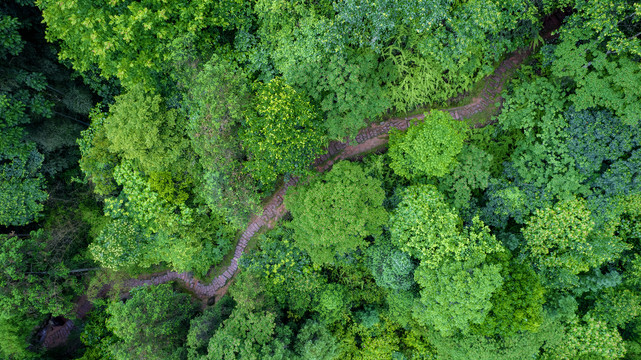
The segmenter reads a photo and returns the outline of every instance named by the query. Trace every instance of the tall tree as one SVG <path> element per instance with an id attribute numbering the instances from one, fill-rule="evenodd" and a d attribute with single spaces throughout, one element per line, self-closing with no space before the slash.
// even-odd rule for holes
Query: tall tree
<path id="1" fill-rule="evenodd" d="M 342 354 L 341 347 L 338 340 L 327 328 L 324 324 L 313 320 L 308 320 L 298 332 L 295 347 L 299 356 L 303 359 L 316 360 L 332 360 L 339 359 Z"/>
<path id="2" fill-rule="evenodd" d="M 577 274 L 599 266 L 605 262 L 615 260 L 629 246 L 612 234 L 603 233 L 594 231 L 594 223 L 590 218 L 590 211 L 586 209 L 585 201 L 575 199 L 557 203 L 554 207 L 536 211 L 534 215 L 528 221 L 526 226 L 522 231 L 526 242 L 526 246 L 534 263 L 541 269 L 547 269 L 556 268 L 554 277 L 560 276 L 557 272 L 562 270 L 573 274 Z"/>
<path id="3" fill-rule="evenodd" d="M 109 315 L 106 324 L 118 340 L 109 348 L 116 359 L 128 359 L 132 357 L 152 359 L 160 359 L 179 358 L 179 354 L 184 351 L 183 346 L 187 333 L 189 321 L 196 311 L 196 307 L 188 295 L 175 292 L 170 284 L 161 284 L 163 285 L 138 287 L 131 290 L 131 298 L 125 302 L 119 301 L 111 303 L 106 310 Z"/>
<path id="4" fill-rule="evenodd" d="M 244 149 L 248 151 L 249 160 L 245 164 L 247 171 L 262 184 L 269 185 L 273 184 L 280 175 L 285 174 L 296 176 L 306 174 L 309 167 L 315 158 L 321 153 L 324 142 L 324 138 L 320 119 L 314 107 L 303 95 L 287 84 L 279 77 L 266 84 L 259 85 L 254 101 L 254 109 L 248 111 L 243 129 L 240 134 Z"/>
<path id="5" fill-rule="evenodd" d="M 111 106 L 103 124 L 107 138 L 110 142 L 109 151 L 119 155 L 124 159 L 137 163 L 140 169 L 147 173 L 166 171 L 185 168 L 179 162 L 184 159 L 188 144 L 183 132 L 184 128 L 181 117 L 176 109 L 168 109 L 161 96 L 145 92 L 141 86 L 135 86 L 115 99 L 115 104 Z"/>
<path id="6" fill-rule="evenodd" d="M 292 230 L 282 227 L 270 232 L 260 239 L 259 251 L 253 251 L 243 256 L 239 264 L 244 270 L 252 273 L 259 277 L 266 290 L 282 308 L 287 308 L 291 313 L 301 317 L 314 306 L 314 297 L 325 281 L 317 269 L 314 269 L 314 265 L 308 254 L 295 246 Z"/>
<path id="7" fill-rule="evenodd" d="M 431 325 L 443 335 L 450 336 L 460 331 L 464 334 L 469 333 L 473 324 L 483 324 L 493 306 L 491 301 L 493 294 L 499 291 L 504 281 L 501 271 L 504 266 L 501 262 L 495 260 L 491 262 L 492 256 L 505 251 L 502 246 L 489 230 L 479 219 L 475 218 L 472 225 L 461 232 L 459 237 L 462 244 L 458 249 L 449 254 L 434 266 L 433 260 L 428 257 L 422 260 L 414 275 L 416 282 L 421 286 L 420 299 L 414 306 L 413 317 L 423 325 Z"/>
<path id="8" fill-rule="evenodd" d="M 231 315 L 214 334 L 209 341 L 208 351 L 204 359 L 219 359 L 223 360 L 246 359 L 263 359 L 272 360 L 290 358 L 292 354 L 287 348 L 289 344 L 289 339 L 281 335 L 287 332 L 282 326 L 278 326 L 275 314 L 267 311 L 258 311 L 254 312 L 244 309 L 236 309 Z"/>
<path id="9" fill-rule="evenodd" d="M 571 97 L 579 110 L 595 107 L 604 107 L 613 111 L 627 124 L 636 125 L 641 114 L 640 98 L 641 93 L 635 84 L 639 82 L 641 75 L 639 68 L 639 57 L 641 53 L 641 26 L 638 2 L 618 0 L 609 2 L 588 2 L 572 1 L 575 11 L 567 20 L 565 25 L 561 30 L 561 41 L 554 51 L 554 61 L 551 68 L 553 75 L 571 80 L 575 90 Z"/>
<path id="10" fill-rule="evenodd" d="M 158 191 L 153 189 L 147 179 L 128 161 L 124 161 L 114 169 L 114 177 L 117 184 L 123 187 L 118 196 L 105 199 L 105 214 L 112 222 L 103 228 L 96 240 L 89 247 L 92 256 L 104 266 L 113 269 L 125 269 L 137 266 L 145 268 L 163 261 L 179 271 L 195 271 L 199 274 L 205 274 L 211 265 L 218 263 L 231 246 L 232 229 L 225 224 L 220 217 L 209 213 L 204 205 L 192 205 L 184 200 L 179 202 L 164 198 Z"/>
<path id="11" fill-rule="evenodd" d="M 244 226 L 250 215 L 257 211 L 259 201 L 256 182 L 252 176 L 243 170 L 243 161 L 246 156 L 239 135 L 240 127 L 244 120 L 244 115 L 251 105 L 251 91 L 248 76 L 244 70 L 236 64 L 215 55 L 201 67 L 197 73 L 183 81 L 187 95 L 184 102 L 188 112 L 187 133 L 191 141 L 191 147 L 198 156 L 199 163 L 202 167 L 201 184 L 202 189 L 198 191 L 213 212 L 222 212 L 226 219 L 238 226 Z M 188 59 L 184 61 L 184 68 L 190 68 L 191 64 Z"/>
<path id="12" fill-rule="evenodd" d="M 230 296 L 226 295 L 215 303 L 215 305 L 206 309 L 203 314 L 191 320 L 186 344 L 188 348 L 188 359 L 198 359 L 206 354 L 209 341 L 215 332 L 231 314 L 236 303 Z"/>
<path id="13" fill-rule="evenodd" d="M 391 160 L 390 167 L 399 175 L 410 179 L 414 179 L 424 176 L 433 176 L 440 177 L 451 171 L 455 164 L 456 157 L 462 148 L 465 137 L 464 127 L 459 123 L 455 122 L 449 113 L 440 111 L 435 111 L 425 115 L 425 119 L 416 126 L 412 126 L 404 133 L 397 131 L 392 131 L 390 135 L 390 155 Z"/>
<path id="14" fill-rule="evenodd" d="M 460 239 L 460 220 L 457 214 L 447 205 L 443 196 L 433 185 L 415 185 L 406 188 L 401 192 L 402 200 L 392 214 L 390 221 L 390 231 L 392 243 L 405 252 L 421 260 L 423 265 L 436 268 L 446 259 L 454 254 L 460 253 L 465 246 Z"/>
<path id="15" fill-rule="evenodd" d="M 290 226 L 294 229 L 294 236 L 297 246 L 308 252 L 313 262 L 319 265 L 326 264 L 334 264 L 336 260 L 335 256 L 340 256 L 357 249 L 364 249 L 368 246 L 365 237 L 381 233 L 381 226 L 387 222 L 387 213 L 383 207 L 384 193 L 380 181 L 366 175 L 360 165 L 344 161 L 335 165 L 330 172 L 314 180 L 307 186 L 286 195 L 285 202 L 292 213 L 293 219 Z"/>
<path id="16" fill-rule="evenodd" d="M 47 85 L 46 77 L 27 65 L 29 61 L 28 56 L 23 52 L 25 48 L 32 51 L 32 45 L 22 38 L 19 30 L 29 25 L 15 16 L 27 14 L 29 9 L 18 4 L 7 3 L 0 6 L 0 58 L 3 62 L 0 68 L 0 78 L 2 82 L 0 89 L 0 170 L 0 225 L 9 226 L 22 226 L 40 218 L 43 207 L 42 203 L 49 197 L 45 190 L 44 176 L 40 172 L 44 158 L 33 141 L 28 140 L 25 126 L 36 120 L 52 118 L 54 103 L 46 98 L 44 91 Z"/>
<path id="17" fill-rule="evenodd" d="M 313 10 L 309 9 L 310 14 L 305 14 L 296 25 L 282 28 L 274 42 L 277 46 L 272 52 L 275 68 L 282 73 L 285 80 L 297 89 L 303 91 L 311 97 L 323 113 L 324 124 L 330 138 L 340 140 L 346 136 L 353 138 L 366 123 L 366 119 L 373 121 L 391 106 L 384 85 L 393 79 L 393 70 L 390 62 L 381 59 L 373 50 L 365 48 L 355 49 L 348 47 L 341 50 L 335 46 L 337 34 L 332 29 L 332 19 L 315 15 Z M 318 12 L 322 13 L 325 3 L 320 2 Z M 275 6 L 271 11 L 279 8 Z"/>
<path id="18" fill-rule="evenodd" d="M 52 314 L 56 316 L 69 314 L 72 309 L 72 300 L 79 288 L 78 280 L 68 273 L 69 269 L 46 249 L 46 235 L 44 231 L 38 230 L 25 237 L 12 235 L 0 234 L 0 263 L 1 267 L 0 276 L 0 316 L 9 317 L 23 314 L 35 317 L 40 315 Z"/>

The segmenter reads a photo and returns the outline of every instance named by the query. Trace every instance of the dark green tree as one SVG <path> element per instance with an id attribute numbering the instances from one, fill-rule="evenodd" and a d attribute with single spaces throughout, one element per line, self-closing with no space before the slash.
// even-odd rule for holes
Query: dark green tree
<path id="1" fill-rule="evenodd" d="M 317 321 L 312 320 L 308 320 L 298 332 L 295 346 L 297 354 L 303 359 L 316 360 L 332 360 L 339 359 L 342 354 L 340 344 L 333 334 L 329 331 L 325 325 Z"/>
<path id="2" fill-rule="evenodd" d="M 346 136 L 353 138 L 357 135 L 359 129 L 366 125 L 366 119 L 373 121 L 392 105 L 386 93 L 384 85 L 393 79 L 393 70 L 389 61 L 381 61 L 376 53 L 369 49 L 355 49 L 347 48 L 339 52 L 336 48 L 325 49 L 326 45 L 331 47 L 332 37 L 329 32 L 330 19 L 309 16 L 301 20 L 301 26 L 293 27 L 291 33 L 281 38 L 282 45 L 274 51 L 274 62 L 277 69 L 282 73 L 285 80 L 294 87 L 307 93 L 319 106 L 324 115 L 324 122 L 328 135 L 332 139 L 342 140 Z"/>
<path id="3" fill-rule="evenodd" d="M 4 60 L 0 70 L 0 78 L 2 82 L 0 89 L 0 169 L 0 225 L 9 226 L 22 226 L 40 218 L 43 207 L 42 203 L 49 197 L 45 190 L 44 178 L 40 171 L 44 159 L 33 141 L 28 140 L 25 126 L 35 120 L 50 118 L 53 114 L 53 102 L 47 99 L 44 91 L 47 84 L 45 75 L 26 66 L 27 56 L 23 51 L 26 46 L 31 51 L 32 45 L 24 40 L 19 31 L 28 24 L 23 24 L 20 19 L 7 13 L 11 11 L 16 15 L 24 15 L 28 10 L 20 4 L 8 4 L 0 6 L 0 60 Z"/>
<path id="4" fill-rule="evenodd" d="M 24 131 L 21 127 L 11 126 L 7 122 L 11 120 L 6 107 L 8 101 L 0 94 L 0 116 L 4 121 L 0 120 L 0 131 L 3 135 L 0 141 L 0 225 L 11 226 L 22 226 L 41 218 L 41 213 L 44 208 L 43 203 L 49 197 L 45 189 L 44 176 L 39 172 L 43 161 L 43 156 L 37 150 L 35 143 L 24 139 Z M 1 108 L 5 105 L 5 109 Z"/>
<path id="5" fill-rule="evenodd" d="M 131 290 L 131 298 L 125 302 L 119 301 L 111 303 L 106 310 L 109 315 L 107 322 L 107 328 L 113 332 L 117 340 L 110 348 L 113 355 L 116 359 L 144 358 L 151 359 L 160 359 L 181 358 L 180 354 L 186 352 L 183 347 L 190 321 L 197 309 L 187 294 L 178 293 L 173 290 L 171 283 L 154 286 L 142 286 Z"/>
<path id="6" fill-rule="evenodd" d="M 416 126 L 412 126 L 404 133 L 397 131 L 392 131 L 390 135 L 390 145 L 389 155 L 391 159 L 390 167 L 399 175 L 410 179 L 414 179 L 424 176 L 433 176 L 440 177 L 450 172 L 456 163 L 456 157 L 461 150 L 465 139 L 465 132 L 460 123 L 456 123 L 449 113 L 439 111 L 435 111 L 425 115 L 425 119 Z"/>
<path id="7" fill-rule="evenodd" d="M 202 356 L 206 355 L 208 344 L 210 339 L 216 331 L 231 314 L 235 305 L 235 301 L 229 296 L 223 296 L 214 306 L 206 309 L 203 314 L 191 320 L 186 343 L 188 350 L 188 359 L 198 359 Z"/>
<path id="8" fill-rule="evenodd" d="M 51 314 L 55 316 L 70 314 L 72 307 L 72 300 L 79 288 L 78 280 L 69 274 L 69 270 L 61 260 L 53 256 L 51 252 L 46 250 L 46 235 L 43 230 L 33 232 L 28 236 L 20 236 L 0 234 L 0 263 L 1 267 L 0 276 L 0 315 L 5 317 L 23 314 L 34 316 L 41 314 Z"/>
<path id="9" fill-rule="evenodd" d="M 7 359 L 28 359 L 37 358 L 37 354 L 29 350 L 29 335 L 37 324 L 37 320 L 14 313 L 13 315 L 0 314 L 0 355 Z"/>
<path id="10" fill-rule="evenodd" d="M 413 272 L 415 268 L 415 264 L 408 254 L 390 245 L 371 246 L 368 250 L 369 259 L 368 264 L 370 268 L 378 286 L 395 290 L 409 290 L 415 283 L 413 279 Z"/>
<path id="11" fill-rule="evenodd" d="M 490 169 L 492 165 L 493 156 L 473 145 L 464 144 L 461 152 L 457 155 L 456 164 L 453 168 L 452 172 L 444 176 L 439 180 L 438 189 L 447 196 L 448 201 L 458 210 L 464 210 L 470 208 L 473 196 L 486 189 L 489 183 L 490 175 Z"/>

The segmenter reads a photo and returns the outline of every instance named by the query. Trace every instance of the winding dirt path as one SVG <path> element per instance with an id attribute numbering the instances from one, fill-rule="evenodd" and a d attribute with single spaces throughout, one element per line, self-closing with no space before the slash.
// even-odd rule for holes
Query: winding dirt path
<path id="1" fill-rule="evenodd" d="M 272 197 L 270 201 L 266 204 L 260 217 L 254 217 L 240 237 L 230 264 L 224 272 L 208 284 L 202 283 L 196 279 L 189 273 L 167 272 L 155 275 L 148 279 L 131 279 L 125 282 L 124 287 L 128 289 L 147 284 L 156 285 L 175 280 L 179 281 L 206 304 L 214 296 L 219 297 L 226 292 L 226 284 L 235 274 L 238 270 L 238 262 L 250 239 L 264 226 L 271 228 L 287 213 L 283 200 L 288 188 L 297 184 L 299 179 L 293 178 L 283 185 Z M 351 145 L 347 142 L 332 141 L 324 154 L 315 161 L 314 165 L 319 172 L 327 171 L 335 162 L 356 157 L 387 143 L 389 129 L 394 128 L 401 130 L 407 129 L 413 120 L 423 120 L 424 114 L 403 118 L 395 118 L 382 122 L 371 124 L 359 132 L 355 139 L 356 143 Z M 463 106 L 442 110 L 450 113 L 455 120 L 465 120 L 495 104 L 503 101 L 500 95 L 509 73 L 516 69 L 529 54 L 530 50 L 521 50 L 514 53 L 499 65 L 493 74 L 485 78 L 485 85 L 478 97 L 473 98 L 470 104 Z M 62 326 L 50 329 L 50 333 L 44 338 L 43 345 L 47 347 L 54 347 L 65 342 L 74 325 L 70 319 Z M 84 317 L 91 308 L 91 304 L 85 295 L 76 303 L 77 314 L 80 318 Z M 476 123 L 473 127 L 483 127 L 489 123 Z"/>
<path id="2" fill-rule="evenodd" d="M 145 280 L 132 279 L 127 283 L 127 287 L 134 287 L 146 284 L 155 285 L 174 280 L 180 280 L 192 291 L 203 300 L 209 299 L 232 278 L 238 269 L 238 262 L 250 239 L 264 226 L 272 227 L 288 212 L 282 200 L 288 188 L 297 184 L 299 180 L 295 178 L 290 180 L 279 189 L 265 207 L 262 215 L 251 221 L 240 238 L 230 265 L 223 273 L 208 284 L 204 284 L 193 278 L 190 273 L 184 273 L 170 272 Z M 347 142 L 331 142 L 327 148 L 327 152 L 314 162 L 319 173 L 328 170 L 334 162 L 344 159 L 349 159 L 369 151 L 387 142 L 387 134 L 391 128 L 403 130 L 409 128 L 411 120 L 422 120 L 425 116 L 421 114 L 401 119 L 397 118 L 373 124 L 361 130 L 355 139 L 357 144 L 351 145 Z M 485 86 L 478 97 L 474 98 L 470 104 L 464 106 L 442 110 L 450 113 L 455 120 L 464 120 L 496 103 L 502 103 L 501 92 L 508 74 L 514 69 L 518 67 L 529 54 L 527 50 L 514 52 L 509 58 L 502 62 L 492 75 L 485 79 Z M 475 127 L 481 127 L 488 124 L 474 124 Z"/>

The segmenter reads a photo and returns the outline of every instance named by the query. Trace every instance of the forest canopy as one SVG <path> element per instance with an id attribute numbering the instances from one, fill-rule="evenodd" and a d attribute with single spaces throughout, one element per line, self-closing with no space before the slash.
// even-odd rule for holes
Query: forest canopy
<path id="1" fill-rule="evenodd" d="M 636 359 L 641 357 L 641 49 L 641 3 L 634 0 L 591 1 L 405 0 L 280 1 L 276 0 L 112 0 L 7 0 L 0 5 L 0 357 L 8 359 L 397 359 Z"/>

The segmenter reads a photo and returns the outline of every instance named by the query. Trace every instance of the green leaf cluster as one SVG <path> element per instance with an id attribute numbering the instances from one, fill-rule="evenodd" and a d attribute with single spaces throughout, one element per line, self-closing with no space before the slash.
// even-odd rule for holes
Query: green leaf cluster
<path id="1" fill-rule="evenodd" d="M 106 321 L 106 327 L 114 334 L 116 341 L 108 348 L 115 359 L 128 359 L 132 357 L 152 359 L 176 359 L 181 358 L 180 353 L 184 351 L 182 344 L 186 337 L 190 319 L 195 314 L 196 308 L 187 294 L 178 293 L 173 290 L 170 284 L 163 284 L 155 286 L 142 286 L 131 290 L 131 298 L 124 302 L 119 301 L 109 304 L 106 310 L 109 317 Z"/>
<path id="2" fill-rule="evenodd" d="M 323 135 L 321 123 L 313 105 L 301 94 L 282 80 L 278 78 L 271 80 L 268 84 L 259 85 L 254 100 L 254 108 L 246 113 L 245 123 L 241 132 L 240 136 L 244 149 L 248 151 L 249 160 L 244 164 L 248 172 L 262 184 L 273 184 L 279 176 L 285 174 L 296 176 L 306 174 L 309 165 L 322 151 L 325 139 Z"/>
<path id="3" fill-rule="evenodd" d="M 430 177 L 440 177 L 450 172 L 455 164 L 456 157 L 461 150 L 465 139 L 465 132 L 463 127 L 454 121 L 448 112 L 435 111 L 425 115 L 424 121 L 411 127 L 404 133 L 397 131 L 391 131 L 389 143 L 390 148 L 389 153 L 391 160 L 390 167 L 399 175 L 411 179 L 425 176 Z"/>
<path id="4" fill-rule="evenodd" d="M 368 245 L 366 237 L 381 233 L 381 226 L 387 222 L 387 213 L 383 207 L 384 193 L 380 181 L 366 175 L 360 165 L 345 161 L 335 164 L 332 170 L 323 176 L 313 180 L 310 184 L 285 196 L 285 203 L 292 213 L 293 219 L 289 226 L 294 230 L 294 238 L 296 245 L 307 252 L 315 264 L 334 264 L 337 257 L 359 249 L 364 250 Z"/>

